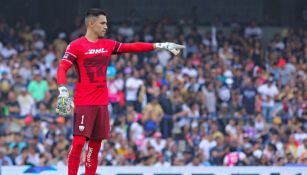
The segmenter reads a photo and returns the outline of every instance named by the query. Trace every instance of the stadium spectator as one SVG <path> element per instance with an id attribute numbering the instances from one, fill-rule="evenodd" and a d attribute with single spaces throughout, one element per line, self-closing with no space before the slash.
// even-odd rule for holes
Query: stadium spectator
<path id="1" fill-rule="evenodd" d="M 28 86 L 28 90 L 36 102 L 38 102 L 42 101 L 45 97 L 46 92 L 48 92 L 48 85 L 46 80 L 43 80 L 43 78 L 40 72 L 36 71 L 35 71 L 34 75 L 34 79 L 30 81 L 30 82 Z"/>
<path id="2" fill-rule="evenodd" d="M 108 75 L 112 115 L 111 120 L 112 127 L 109 142 L 105 143 L 100 153 L 99 165 L 140 165 L 171 166 L 178 165 L 205 166 L 224 165 L 286 166 L 297 164 L 306 164 L 307 158 L 306 114 L 307 108 L 306 86 L 307 34 L 306 29 L 289 28 L 269 36 L 264 35 L 266 29 L 253 22 L 249 27 L 240 24 L 232 31 L 226 32 L 218 26 L 207 30 L 196 24 L 190 31 L 181 25 L 175 26 L 173 30 L 165 30 L 165 24 L 161 21 L 155 23 L 138 21 L 144 28 L 132 25 L 113 25 L 115 33 L 109 37 L 122 42 L 133 41 L 138 39 L 150 42 L 169 39 L 186 44 L 187 48 L 182 55 L 174 56 L 162 51 L 146 54 L 129 54 L 115 55 L 111 57 Z M 3 165 L 67 165 L 67 158 L 72 137 L 71 117 L 58 116 L 54 110 L 57 93 L 55 77 L 59 62 L 70 38 L 78 38 L 84 31 L 84 27 L 77 19 L 75 31 L 60 33 L 54 38 L 41 26 L 24 25 L 20 27 L 1 21 L 3 28 L 0 32 L 0 132 L 1 140 L 0 161 Z M 67 86 L 73 91 L 76 74 L 68 71 Z M 232 144 L 235 139 L 238 143 Z M 155 152 L 160 153 L 153 156 Z M 153 122 L 149 122 L 150 117 Z"/>

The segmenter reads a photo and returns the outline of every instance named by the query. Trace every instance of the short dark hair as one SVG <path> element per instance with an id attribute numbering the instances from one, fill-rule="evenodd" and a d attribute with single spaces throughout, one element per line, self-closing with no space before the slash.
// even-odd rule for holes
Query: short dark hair
<path id="1" fill-rule="evenodd" d="M 106 16 L 106 12 L 100 9 L 96 8 L 90 8 L 92 9 L 88 9 L 86 13 L 85 18 L 89 17 L 93 17 L 91 16 L 96 17 L 98 17 L 96 16 L 102 15 Z"/>
<path id="2" fill-rule="evenodd" d="M 84 19 L 86 26 L 89 20 L 89 18 L 96 17 L 98 17 L 100 15 L 106 16 L 106 14 L 103 10 L 95 8 L 90 8 L 92 9 L 88 9 L 85 15 L 85 19 Z"/>

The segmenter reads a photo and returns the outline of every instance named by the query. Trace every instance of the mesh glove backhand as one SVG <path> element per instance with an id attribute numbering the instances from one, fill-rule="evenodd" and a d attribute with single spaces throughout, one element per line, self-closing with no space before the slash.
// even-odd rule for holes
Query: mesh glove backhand
<path id="1" fill-rule="evenodd" d="M 61 115 L 66 115 L 70 114 L 71 108 L 71 107 L 75 107 L 74 106 L 72 99 L 69 96 L 69 94 L 67 88 L 63 86 L 62 86 L 58 88 L 59 92 L 60 92 L 58 98 L 57 103 L 56 112 Z"/>

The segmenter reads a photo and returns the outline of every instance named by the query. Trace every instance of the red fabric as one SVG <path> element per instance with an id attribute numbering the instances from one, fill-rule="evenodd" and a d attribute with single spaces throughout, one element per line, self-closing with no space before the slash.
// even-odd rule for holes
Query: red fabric
<path id="1" fill-rule="evenodd" d="M 97 141 L 98 140 L 89 140 L 88 149 L 86 154 L 85 167 L 85 175 L 95 175 L 96 173 L 98 162 L 98 155 L 101 145 L 101 140 Z"/>
<path id="2" fill-rule="evenodd" d="M 228 154 L 225 156 L 229 159 L 228 160 L 226 163 L 227 166 L 235 166 L 238 161 L 239 161 L 240 157 L 239 153 L 237 152 L 232 152 Z"/>
<path id="3" fill-rule="evenodd" d="M 78 77 L 76 83 L 74 95 L 74 105 L 108 105 L 108 92 L 106 78 L 106 73 L 108 64 L 111 56 L 118 42 L 112 40 L 106 39 L 100 39 L 95 42 L 88 41 L 84 36 L 80 38 L 70 43 L 66 50 L 58 70 L 57 78 L 59 83 L 65 83 L 65 76 L 66 72 L 69 68 L 69 65 L 74 65 L 77 76 Z"/>
<path id="4" fill-rule="evenodd" d="M 144 43 L 140 42 L 136 43 L 120 43 L 113 40 L 105 39 L 100 39 L 95 42 L 88 41 L 85 37 L 82 37 L 76 40 L 75 40 L 69 44 L 66 50 L 62 60 L 58 69 L 57 80 L 58 84 L 62 84 L 65 85 L 66 81 L 66 73 L 73 63 L 78 78 L 76 82 L 75 90 L 74 95 L 74 104 L 83 106 L 88 105 L 108 105 L 109 101 L 108 97 L 107 78 L 106 76 L 107 68 L 111 55 L 114 54 L 126 52 L 146 52 L 154 50 L 154 45 L 151 43 Z"/>
<path id="5" fill-rule="evenodd" d="M 120 91 L 118 93 L 119 99 L 119 103 L 121 107 L 124 107 L 125 105 L 125 96 L 124 92 Z"/>
<path id="6" fill-rule="evenodd" d="M 156 86 L 160 88 L 162 85 L 163 84 L 159 81 L 157 81 L 156 84 Z"/>
<path id="7" fill-rule="evenodd" d="M 152 51 L 154 50 L 154 46 L 153 43 L 135 42 L 137 43 L 122 43 L 120 44 L 118 49 L 118 53 L 131 52 L 147 52 Z"/>
<path id="8" fill-rule="evenodd" d="M 280 58 L 277 64 L 278 67 L 281 68 L 286 64 L 286 60 L 282 58 Z"/>
<path id="9" fill-rule="evenodd" d="M 67 71 L 71 66 L 72 65 L 67 62 L 63 60 L 60 63 L 60 64 L 57 71 L 57 83 L 60 85 L 65 85 L 66 83 L 66 73 Z"/>
<path id="10" fill-rule="evenodd" d="M 76 175 L 78 174 L 78 170 L 80 163 L 80 159 L 82 150 L 86 141 L 86 138 L 82 136 L 74 136 L 73 138 L 72 145 L 68 158 L 68 175 Z"/>
<path id="11" fill-rule="evenodd" d="M 83 136 L 91 139 L 98 140 L 105 140 L 109 138 L 110 130 L 110 123 L 109 121 L 110 119 L 107 105 L 98 106 L 96 105 L 90 105 L 88 106 L 75 106 L 74 111 L 73 134 L 76 135 Z"/>

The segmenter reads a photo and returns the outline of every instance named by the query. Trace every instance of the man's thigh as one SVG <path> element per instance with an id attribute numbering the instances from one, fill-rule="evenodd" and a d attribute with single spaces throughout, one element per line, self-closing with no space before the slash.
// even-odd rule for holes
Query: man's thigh
<path id="1" fill-rule="evenodd" d="M 108 106 L 99 106 L 98 109 L 98 111 L 95 123 L 94 122 L 94 127 L 90 138 L 96 140 L 105 140 L 109 138 L 110 129 L 109 114 L 108 110 Z"/>
<path id="2" fill-rule="evenodd" d="M 84 136 L 88 138 L 90 138 L 94 128 L 96 118 L 97 118 L 98 109 L 100 109 L 96 106 L 76 106 L 74 110 L 73 129 L 73 134 L 75 135 L 79 135 Z"/>

